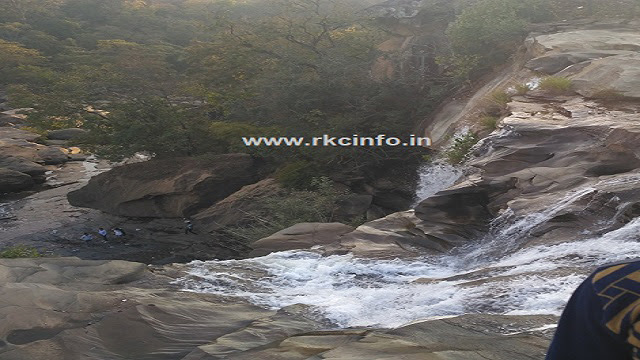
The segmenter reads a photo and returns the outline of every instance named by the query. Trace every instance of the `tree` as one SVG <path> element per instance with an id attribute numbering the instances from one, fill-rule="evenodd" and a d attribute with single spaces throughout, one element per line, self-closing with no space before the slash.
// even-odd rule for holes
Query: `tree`
<path id="1" fill-rule="evenodd" d="M 527 23 L 518 13 L 520 7 L 515 0 L 483 0 L 477 4 L 464 10 L 460 16 L 449 26 L 448 35 L 451 41 L 454 52 L 461 55 L 468 55 L 481 57 L 483 63 L 494 64 L 502 63 L 519 45 L 523 37 L 526 33 Z"/>
<path id="2" fill-rule="evenodd" d="M 0 39 L 0 78 L 3 81 L 9 81 L 16 78 L 17 74 L 16 73 L 21 66 L 39 64 L 44 62 L 45 60 L 37 50 L 26 48 L 17 43 L 5 41 Z"/>

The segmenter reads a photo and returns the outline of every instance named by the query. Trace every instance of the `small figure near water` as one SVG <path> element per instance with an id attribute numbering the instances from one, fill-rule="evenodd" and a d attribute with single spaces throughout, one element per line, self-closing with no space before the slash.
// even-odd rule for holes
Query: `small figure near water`
<path id="1" fill-rule="evenodd" d="M 98 233 L 101 237 L 102 236 L 105 241 L 109 240 L 108 239 L 107 234 L 107 230 L 103 229 L 105 228 L 100 227 Z"/>
<path id="2" fill-rule="evenodd" d="M 185 220 L 185 234 L 190 234 L 188 233 L 196 234 L 193 230 L 194 228 L 193 223 L 189 220 Z"/>

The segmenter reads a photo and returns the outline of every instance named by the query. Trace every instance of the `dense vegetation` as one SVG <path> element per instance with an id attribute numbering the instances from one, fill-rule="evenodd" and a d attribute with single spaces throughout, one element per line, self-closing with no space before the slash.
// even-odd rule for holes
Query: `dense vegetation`
<path id="1" fill-rule="evenodd" d="M 406 137 L 417 114 L 426 111 L 414 84 L 397 81 L 373 81 L 369 75 L 371 64 L 380 54 L 375 47 L 386 37 L 384 31 L 370 18 L 358 12 L 363 6 L 347 1 L 320 0 L 257 2 L 210 1 L 166 1 L 150 2 L 117 0 L 101 1 L 94 0 L 38 1 L 16 0 L 2 5 L 0 12 L 0 53 L 7 57 L 0 69 L 3 81 L 11 85 L 9 89 L 12 105 L 37 108 L 30 116 L 31 126 L 44 129 L 80 126 L 92 131 L 84 144 L 100 154 L 117 158 L 145 151 L 161 157 L 262 150 L 244 148 L 239 136 L 264 135 L 286 135 L 305 136 L 325 134 L 342 135 L 382 133 Z M 287 149 L 277 155 L 327 164 L 353 165 L 391 156 L 387 151 L 316 149 L 309 151 Z"/>
<path id="2" fill-rule="evenodd" d="M 79 127 L 91 130 L 83 144 L 101 155 L 120 158 L 142 151 L 162 157 L 245 151 L 277 156 L 291 168 L 297 166 L 316 175 L 335 169 L 355 169 L 389 159 L 419 157 L 420 150 L 356 148 L 304 148 L 269 151 L 245 148 L 239 137 L 280 135 L 313 136 L 328 133 L 338 136 L 387 134 L 406 138 L 416 121 L 430 112 L 459 85 L 506 60 L 526 33 L 528 23 L 602 14 L 615 16 L 633 14 L 639 7 L 636 0 L 618 1 L 616 6 L 602 8 L 593 1 L 585 1 L 581 11 L 574 13 L 582 1 L 560 0 L 535 0 L 425 1 L 424 14 L 445 7 L 446 20 L 452 22 L 447 30 L 448 44 L 435 54 L 441 69 L 435 73 L 375 80 L 370 74 L 372 64 L 381 57 L 400 58 L 397 54 L 379 52 L 378 47 L 394 30 L 394 23 L 382 21 L 363 9 L 377 1 L 351 0 L 276 0 L 272 1 L 188 0 L 11 0 L 0 2 L 0 86 L 7 87 L 12 105 L 36 108 L 29 116 L 30 126 L 40 129 Z M 608 14 L 614 7 L 619 13 Z M 289 176 L 294 183 L 300 180 Z"/>

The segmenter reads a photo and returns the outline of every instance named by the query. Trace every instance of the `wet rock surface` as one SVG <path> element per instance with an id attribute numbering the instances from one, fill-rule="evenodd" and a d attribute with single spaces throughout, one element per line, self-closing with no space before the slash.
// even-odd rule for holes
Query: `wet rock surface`
<path id="1" fill-rule="evenodd" d="M 43 187 L 35 189 L 34 185 L 45 183 L 47 176 L 47 172 L 57 173 L 64 164 L 70 161 L 83 161 L 87 160 L 87 155 L 81 153 L 79 149 L 75 148 L 76 153 L 65 147 L 66 143 L 59 146 L 50 146 L 41 144 L 41 135 L 21 129 L 15 124 L 11 122 L 0 128 L 0 176 L 0 181 L 5 184 L 0 190 L 0 196 L 4 193 L 18 192 L 31 189 L 39 190 Z M 18 115 L 4 115 L 15 120 Z M 29 180 L 23 175 L 29 175 Z M 13 172 L 22 173 L 18 175 Z"/>
<path id="2" fill-rule="evenodd" d="M 397 358 L 434 359 L 455 355 L 457 359 L 526 359 L 543 357 L 550 331 L 540 330 L 557 319 L 549 316 L 513 317 L 474 315 L 420 322 L 392 330 L 357 329 L 335 330 L 321 330 L 327 326 L 320 318 L 310 317 L 303 306 L 291 306 L 276 312 L 218 296 L 181 292 L 171 283 L 181 272 L 181 266 L 151 267 L 138 263 L 119 261 L 88 261 L 75 258 L 33 259 L 0 260 L 0 315 L 4 319 L 0 328 L 0 358 L 10 360 L 21 360 L 45 358 L 53 360 L 85 357 L 99 359 L 281 359 L 345 359 Z"/>
<path id="3" fill-rule="evenodd" d="M 248 256 L 263 256 L 273 252 L 300 249 L 308 249 L 315 246 L 324 245 L 334 242 L 342 235 L 352 232 L 354 228 L 350 226 L 339 223 L 301 223 L 280 231 L 270 236 L 257 241 L 251 244 L 252 250 Z"/>

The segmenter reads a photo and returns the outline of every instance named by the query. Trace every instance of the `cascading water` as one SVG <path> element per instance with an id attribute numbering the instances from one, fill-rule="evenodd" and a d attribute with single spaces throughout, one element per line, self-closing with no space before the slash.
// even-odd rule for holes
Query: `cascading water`
<path id="1" fill-rule="evenodd" d="M 421 166 L 418 171 L 419 181 L 416 191 L 415 205 L 421 201 L 453 185 L 462 175 L 462 170 L 446 163 L 437 162 L 433 163 L 428 163 Z"/>
<path id="2" fill-rule="evenodd" d="M 534 314 L 558 314 L 574 289 L 596 265 L 640 257 L 640 218 L 636 218 L 623 227 L 600 236 L 589 237 L 573 242 L 525 247 L 519 245 L 532 229 L 554 217 L 564 209 L 593 192 L 593 187 L 569 193 L 554 205 L 540 212 L 519 218 L 507 213 L 496 220 L 494 229 L 486 239 L 448 254 L 414 259 L 379 260 L 355 258 L 351 255 L 324 256 L 310 251 L 293 251 L 276 253 L 260 258 L 242 260 L 195 262 L 191 263 L 188 275 L 177 281 L 188 291 L 212 293 L 226 296 L 245 298 L 256 304 L 275 309 L 294 304 L 305 304 L 314 307 L 338 327 L 366 326 L 385 327 L 396 327 L 419 319 L 468 313 L 490 313 L 515 315 Z"/>

